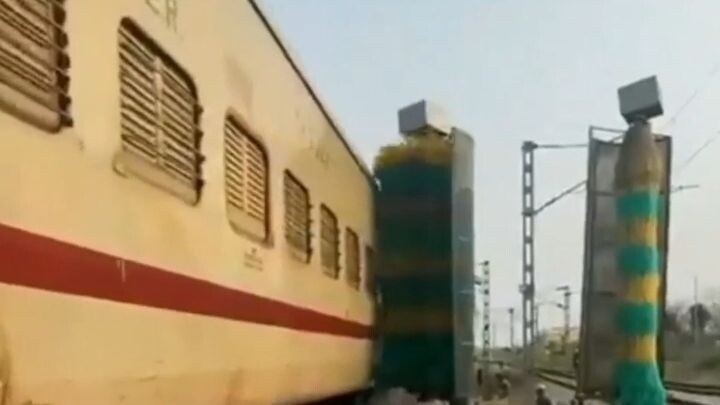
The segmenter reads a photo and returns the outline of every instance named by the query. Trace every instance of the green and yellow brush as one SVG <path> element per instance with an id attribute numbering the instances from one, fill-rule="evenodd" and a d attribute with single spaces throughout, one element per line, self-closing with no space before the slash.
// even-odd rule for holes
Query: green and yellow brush
<path id="1" fill-rule="evenodd" d="M 453 147 L 446 137 L 429 133 L 416 136 L 409 136 L 402 143 L 383 148 L 375 161 L 375 175 L 380 184 L 375 200 L 378 264 L 376 278 L 382 301 L 380 325 L 381 353 L 376 375 L 376 382 L 379 388 L 403 387 L 414 393 L 423 393 L 440 398 L 451 397 L 453 390 L 452 246 L 451 194 Z"/>
<path id="2" fill-rule="evenodd" d="M 621 283 L 620 298 L 617 316 L 620 335 L 620 351 L 616 371 L 616 383 L 619 405 L 660 405 L 666 403 L 666 394 L 657 363 L 657 345 L 661 276 L 657 232 L 660 204 L 660 193 L 664 170 L 660 154 L 649 124 L 643 120 L 631 125 L 624 138 L 616 168 L 615 186 L 617 194 L 616 204 L 621 243 L 618 249 L 618 265 Z"/>

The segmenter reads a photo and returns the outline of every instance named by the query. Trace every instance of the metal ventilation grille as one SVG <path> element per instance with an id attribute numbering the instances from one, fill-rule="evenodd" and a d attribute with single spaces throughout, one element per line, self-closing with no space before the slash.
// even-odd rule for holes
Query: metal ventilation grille
<path id="1" fill-rule="evenodd" d="M 69 78 L 67 70 L 69 66 L 69 58 L 65 50 L 67 39 L 64 29 L 65 13 L 63 0 L 0 0 L 0 107 L 47 131 L 57 131 L 64 125 L 72 125 L 72 120 L 69 113 L 70 99 L 68 93 Z"/>
<path id="2" fill-rule="evenodd" d="M 345 239 L 346 263 L 346 277 L 349 284 L 358 289 L 360 282 L 360 257 L 358 236 L 352 230 L 346 229 Z"/>
<path id="3" fill-rule="evenodd" d="M 310 254 L 310 213 L 309 194 L 306 188 L 293 176 L 289 173 L 285 171 L 284 182 L 285 220 L 285 232 L 286 238 L 290 246 L 297 250 L 304 256 L 302 260 L 309 260 Z"/>
<path id="4" fill-rule="evenodd" d="M 266 155 L 262 147 L 252 138 L 241 129 L 242 128 L 231 119 L 227 119 L 225 125 L 225 179 L 227 202 L 229 206 L 230 221 L 241 230 L 264 240 L 267 238 L 267 206 L 268 171 Z"/>
<path id="5" fill-rule="evenodd" d="M 338 278 L 339 266 L 339 231 L 337 218 L 329 208 L 323 205 L 321 208 L 321 216 L 320 220 L 321 226 L 321 264 L 325 273 L 334 278 Z"/>
<path id="6" fill-rule="evenodd" d="M 192 202 L 197 202 L 202 184 L 201 167 L 203 157 L 200 151 L 199 107 L 191 80 L 181 71 L 173 61 L 131 24 L 123 22 L 120 29 L 121 138 L 123 151 L 130 155 L 124 163 L 133 166 L 130 171 L 148 181 L 168 188 Z"/>

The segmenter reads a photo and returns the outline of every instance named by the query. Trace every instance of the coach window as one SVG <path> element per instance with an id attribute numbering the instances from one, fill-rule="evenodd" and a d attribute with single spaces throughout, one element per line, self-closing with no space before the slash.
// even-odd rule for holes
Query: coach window
<path id="1" fill-rule="evenodd" d="M 337 280 L 340 268 L 339 263 L 339 230 L 337 217 L 327 206 L 322 205 L 320 209 L 321 239 L 320 252 L 321 250 L 321 262 L 322 268 L 325 274 Z"/>
<path id="2" fill-rule="evenodd" d="M 360 284 L 360 253 L 358 236 L 355 232 L 348 228 L 346 228 L 345 237 L 345 259 L 346 279 L 348 284 L 354 288 L 358 289 Z"/>
<path id="3" fill-rule="evenodd" d="M 310 225 L 310 199 L 308 190 L 290 171 L 285 171 L 283 189 L 284 187 L 284 202 L 285 208 L 284 219 L 285 237 L 293 255 L 304 262 L 309 262 L 311 255 L 311 251 L 310 242 L 311 238 Z"/>
<path id="4" fill-rule="evenodd" d="M 132 22 L 127 18 L 122 21 L 119 31 L 121 151 L 116 155 L 115 168 L 120 174 L 133 176 L 176 195 L 188 204 L 197 204 L 203 183 L 201 167 L 203 159 L 200 149 L 201 132 L 199 125 L 201 109 L 198 103 L 196 88 L 189 75 L 164 51 Z"/>
<path id="5" fill-rule="evenodd" d="M 268 163 L 266 151 L 257 139 L 248 134 L 234 117 L 228 116 L 225 123 L 224 133 L 225 137 L 224 143 L 225 183 L 228 218 L 233 228 L 240 232 L 264 242 L 269 240 Z"/>
<path id="6" fill-rule="evenodd" d="M 48 132 L 57 132 L 64 126 L 71 125 L 68 70 L 69 58 L 66 52 L 67 38 L 64 27 L 65 13 L 63 2 L 55 0 L 36 0 L 32 1 L 0 0 L 0 107 L 7 112 Z"/>

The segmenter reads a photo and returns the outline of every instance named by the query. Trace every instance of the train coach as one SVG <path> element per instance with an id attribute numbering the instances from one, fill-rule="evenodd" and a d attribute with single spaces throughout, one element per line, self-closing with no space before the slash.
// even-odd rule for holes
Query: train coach
<path id="1" fill-rule="evenodd" d="M 316 95 L 258 4 L 251 0 L 0 0 L 0 319 L 0 401 L 1 405 L 198 404 L 300 403 L 361 390 L 370 382 L 374 301 L 369 286 L 373 265 L 373 180 Z"/>

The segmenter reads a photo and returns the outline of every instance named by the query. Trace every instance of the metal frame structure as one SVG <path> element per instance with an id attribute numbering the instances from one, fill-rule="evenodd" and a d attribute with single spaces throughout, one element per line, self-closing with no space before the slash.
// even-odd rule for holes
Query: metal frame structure
<path id="1" fill-rule="evenodd" d="M 546 144 L 540 145 L 531 141 L 524 141 L 521 148 L 522 156 L 522 283 L 520 287 L 522 298 L 522 337 L 524 356 L 524 363 L 527 368 L 533 368 L 534 364 L 533 352 L 528 348 L 536 342 L 536 322 L 535 297 L 536 293 L 535 282 L 535 217 L 547 208 L 586 185 L 584 180 L 568 188 L 536 208 L 534 198 L 535 186 L 534 165 L 535 161 L 534 150 L 539 149 L 560 149 L 585 148 L 588 144 Z"/>
<path id="2" fill-rule="evenodd" d="M 476 280 L 475 271 L 473 204 L 474 198 L 473 182 L 474 152 L 474 141 L 468 133 L 456 127 L 452 127 L 450 135 L 453 145 L 452 183 L 452 288 L 454 292 L 452 306 L 454 344 L 454 399 L 464 403 L 476 395 L 476 383 L 474 365 L 474 317 L 475 303 L 474 284 Z"/>
<path id="3" fill-rule="evenodd" d="M 482 301 L 481 330 L 482 345 L 481 358 L 484 361 L 489 361 L 491 358 L 491 332 L 490 309 L 490 301 L 491 297 L 490 292 L 490 262 L 486 260 L 480 263 L 481 269 L 481 275 L 477 277 L 474 284 L 480 289 L 481 301 Z"/>
<path id="4" fill-rule="evenodd" d="M 525 366 L 529 368 L 533 367 L 533 355 L 528 350 L 528 344 L 535 341 L 534 325 L 535 313 L 534 304 L 535 300 L 534 257 L 534 221 L 535 217 L 534 196 L 534 152 L 537 147 L 536 143 L 527 140 L 522 146 L 522 283 L 521 287 L 522 301 L 521 309 L 523 321 L 522 330 L 522 337 Z"/>
<path id="5" fill-rule="evenodd" d="M 482 279 L 481 283 L 483 312 L 482 317 L 483 327 L 482 331 L 483 357 L 486 361 L 491 359 L 491 348 L 490 299 L 490 266 L 489 261 L 485 261 L 481 264 L 482 268 Z"/>

